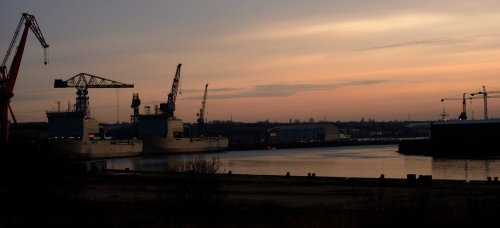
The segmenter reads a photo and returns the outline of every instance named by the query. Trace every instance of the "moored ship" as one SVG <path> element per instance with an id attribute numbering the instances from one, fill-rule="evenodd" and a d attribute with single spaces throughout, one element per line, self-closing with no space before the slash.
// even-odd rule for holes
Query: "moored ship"
<path id="1" fill-rule="evenodd" d="M 117 139 L 105 136 L 105 129 L 100 129 L 97 119 L 87 116 L 80 112 L 73 112 L 47 112 L 48 122 L 48 131 L 49 145 L 54 156 L 59 158 L 72 159 L 87 158 L 85 159 L 98 158 L 120 157 L 131 156 L 136 156 L 141 154 L 143 148 L 141 140 L 135 138 L 127 139 Z"/>
<path id="2" fill-rule="evenodd" d="M 454 120 L 450 121 L 437 121 L 430 124 L 430 139 L 425 139 L 405 142 L 401 142 L 399 146 L 399 152 L 403 154 L 429 155 L 434 156 L 462 156 L 467 157 L 500 156 L 500 120 Z"/>
<path id="3" fill-rule="evenodd" d="M 99 123 L 97 119 L 89 115 L 89 107 L 88 88 L 133 88 L 133 84 L 127 84 L 84 73 L 81 73 L 65 81 L 57 78 L 54 83 L 54 88 L 68 88 L 72 87 L 77 89 L 77 93 L 76 103 L 73 110 L 70 109 L 70 105 L 68 103 L 68 110 L 61 112 L 60 107 L 55 111 L 47 111 L 48 125 L 48 135 L 50 147 L 55 157 L 70 159 L 81 158 L 103 158 L 133 156 L 140 155 L 143 148 L 141 140 L 135 138 L 127 137 L 118 138 L 106 136 L 106 130 L 99 127 Z"/>
<path id="4" fill-rule="evenodd" d="M 149 108 L 146 114 L 139 114 L 138 110 L 140 103 L 138 95 L 134 95 L 132 102 L 132 108 L 134 108 L 134 115 L 132 118 L 137 126 L 138 132 L 144 144 L 143 154 L 187 153 L 194 152 L 210 152 L 223 151 L 227 149 L 229 144 L 228 138 L 220 135 L 210 137 L 200 134 L 195 136 L 191 135 L 189 130 L 185 129 L 182 121 L 174 116 L 176 95 L 180 79 L 180 72 L 181 64 L 179 64 L 173 82 L 171 91 L 168 95 L 168 99 L 167 103 L 161 103 L 159 107 L 155 106 L 154 114 L 149 113 Z M 204 117 L 207 88 L 208 84 L 205 88 L 205 94 L 202 107 L 200 110 L 198 122 L 202 128 L 204 121 Z"/>
<path id="5" fill-rule="evenodd" d="M 151 135 L 142 137 L 144 144 L 144 153 L 152 154 L 171 153 L 207 152 L 214 152 L 226 150 L 228 147 L 229 142 L 227 137 L 219 136 L 210 137 L 200 136 L 192 137 L 184 133 L 183 122 L 179 119 L 168 119 L 165 127 L 167 130 L 165 137 L 158 135 Z"/>
<path id="6" fill-rule="evenodd" d="M 431 144 L 434 155 L 455 155 L 478 156 L 499 156 L 500 146 L 500 120 L 469 120 L 463 121 L 457 120 L 455 121 L 448 121 L 434 122 L 431 126 Z"/>

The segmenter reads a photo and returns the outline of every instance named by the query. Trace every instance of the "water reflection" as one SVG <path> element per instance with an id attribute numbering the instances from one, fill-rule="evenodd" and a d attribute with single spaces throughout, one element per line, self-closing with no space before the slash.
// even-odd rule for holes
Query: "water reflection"
<path id="1" fill-rule="evenodd" d="M 108 168 L 115 169 L 123 169 L 128 168 L 133 170 L 156 171 L 168 171 L 174 162 L 192 160 L 196 158 L 208 160 L 218 156 L 222 164 L 221 171 L 245 174 L 261 174 L 284 175 L 287 171 L 294 175 L 304 176 L 310 173 L 314 173 L 318 176 L 361 177 L 378 177 L 382 174 L 389 178 L 406 178 L 406 174 L 427 175 L 433 175 L 433 179 L 484 180 L 489 176 L 493 177 L 500 176 L 500 159 L 447 159 L 422 156 L 406 156 L 397 153 L 397 145 L 374 145 L 364 146 L 288 149 L 244 151 L 232 151 L 210 154 L 183 154 L 163 156 L 152 156 L 112 159 L 108 159 Z"/>
<path id="2" fill-rule="evenodd" d="M 434 158 L 432 164 L 432 172 L 434 175 L 443 177 L 445 179 L 452 179 L 475 180 L 486 180 L 487 177 L 491 177 L 500 176 L 500 169 L 499 167 L 500 163 L 500 159 L 493 159 L 489 160 L 485 159 L 450 159 Z"/>

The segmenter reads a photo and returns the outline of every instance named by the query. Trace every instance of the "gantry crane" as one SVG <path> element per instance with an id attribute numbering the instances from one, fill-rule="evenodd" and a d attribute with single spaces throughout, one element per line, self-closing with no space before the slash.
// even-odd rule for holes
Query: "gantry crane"
<path id="1" fill-rule="evenodd" d="M 205 90 L 202 102 L 202 107 L 201 105 L 200 111 L 201 112 L 197 113 L 198 118 L 197 120 L 199 124 L 200 128 L 202 128 L 204 126 L 205 120 L 206 102 L 207 98 L 207 94 L 208 82 L 205 87 Z"/>
<path id="2" fill-rule="evenodd" d="M 10 105 L 11 98 L 13 97 L 13 90 L 18 75 L 23 54 L 27 39 L 29 29 L 31 29 L 44 49 L 44 65 L 48 63 L 47 49 L 49 46 L 45 41 L 45 40 L 34 16 L 26 13 L 23 13 L 21 18 L 2 63 L 0 67 L 0 138 L 1 142 L 7 142 L 9 137 L 8 114 L 9 110 L 14 122 L 16 122 L 14 114 Z M 6 64 L 17 40 L 20 31 L 23 24 L 25 26 L 21 35 L 21 37 L 10 66 L 10 70 L 7 70 Z"/>
<path id="3" fill-rule="evenodd" d="M 175 104 L 178 91 L 180 83 L 180 72 L 182 64 L 180 62 L 177 67 L 175 76 L 174 77 L 170 93 L 168 94 L 168 98 L 167 103 L 160 103 L 160 110 L 164 113 L 170 118 L 174 117 L 175 108 Z"/>
<path id="4" fill-rule="evenodd" d="M 55 79 L 54 84 L 54 88 L 68 88 L 73 87 L 77 89 L 76 108 L 75 112 L 81 112 L 85 115 L 88 115 L 89 98 L 88 96 L 88 88 L 134 88 L 134 84 L 127 84 L 115 81 L 101 77 L 85 73 L 80 73 L 65 81 L 61 79 Z"/>
<path id="5" fill-rule="evenodd" d="M 478 94 L 482 94 L 483 95 L 484 105 L 484 118 L 486 121 L 489 117 L 488 116 L 488 109 L 487 98 L 496 98 L 500 97 L 500 96 L 488 96 L 488 94 L 491 94 L 500 93 L 500 91 L 487 91 L 485 86 L 483 86 L 483 91 L 482 91 L 475 93 L 471 93 L 471 96 L 474 96 Z"/>

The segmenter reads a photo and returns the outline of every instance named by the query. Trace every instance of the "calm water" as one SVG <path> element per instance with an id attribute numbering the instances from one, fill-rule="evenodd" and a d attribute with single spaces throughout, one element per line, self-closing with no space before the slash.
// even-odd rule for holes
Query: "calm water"
<path id="1" fill-rule="evenodd" d="M 406 178 L 406 174 L 427 175 L 433 175 L 433 179 L 480 180 L 484 180 L 489 176 L 493 177 L 500 176 L 500 158 L 490 159 L 475 159 L 435 158 L 423 156 L 407 156 L 396 153 L 398 145 L 372 145 L 368 146 L 362 146 L 286 149 L 243 151 L 229 151 L 221 153 L 207 154 L 189 154 L 148 157 L 141 157 L 112 159 L 108 159 L 108 168 L 115 169 L 125 169 L 151 171 L 163 171 L 168 169 L 169 164 L 175 161 L 198 159 L 211 159 L 216 155 L 220 159 L 223 171 L 242 174 L 261 174 L 284 175 L 288 171 L 292 175 L 304 176 L 311 172 L 319 176 L 352 177 L 378 177 L 383 174 L 388 178 Z"/>

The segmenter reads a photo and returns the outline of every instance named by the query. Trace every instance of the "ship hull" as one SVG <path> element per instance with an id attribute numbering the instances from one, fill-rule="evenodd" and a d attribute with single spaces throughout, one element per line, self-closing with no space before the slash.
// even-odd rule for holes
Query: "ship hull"
<path id="1" fill-rule="evenodd" d="M 198 137 L 188 138 L 169 138 L 151 137 L 149 138 L 143 138 L 144 147 L 143 152 L 146 154 L 157 154 L 180 153 L 187 153 L 210 152 L 214 152 L 223 151 L 228 148 L 228 139 L 225 137 L 204 137 L 196 138 Z"/>
<path id="2" fill-rule="evenodd" d="M 453 121 L 435 122 L 431 124 L 431 135 L 430 139 L 405 142 L 400 144 L 399 149 L 400 153 L 405 154 L 415 154 L 437 156 L 450 156 L 473 157 L 496 157 L 500 156 L 500 120 L 468 120 L 466 121 Z"/>
<path id="3" fill-rule="evenodd" d="M 137 156 L 141 154 L 144 146 L 140 140 L 105 140 L 87 141 L 66 139 L 68 140 L 51 140 L 50 145 L 55 157 L 67 159 L 84 159 L 103 158 L 122 157 Z"/>

